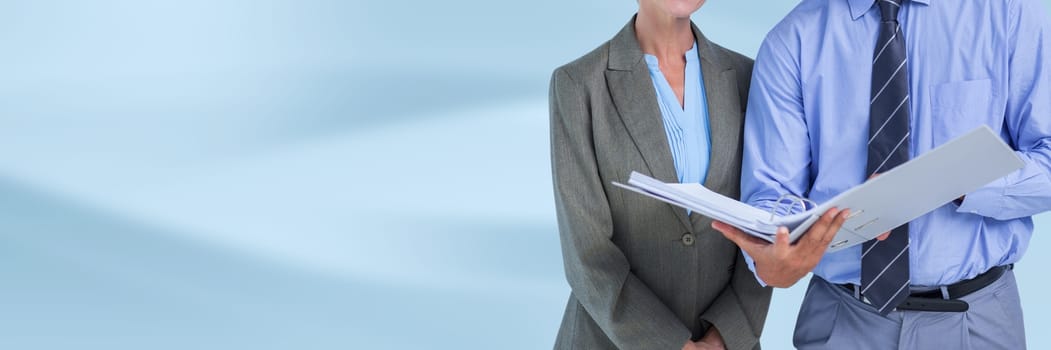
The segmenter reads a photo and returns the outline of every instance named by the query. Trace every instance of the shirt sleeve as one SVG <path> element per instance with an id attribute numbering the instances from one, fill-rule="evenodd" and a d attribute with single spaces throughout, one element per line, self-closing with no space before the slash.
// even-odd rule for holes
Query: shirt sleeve
<path id="1" fill-rule="evenodd" d="M 1009 90 L 1005 119 L 1005 133 L 1018 155 L 1025 163 L 1024 168 L 966 195 L 957 211 L 980 215 L 1000 220 L 1007 220 L 1031 216 L 1051 209 L 1051 125 L 1051 56 L 1051 26 L 1046 15 L 1046 9 L 1037 0 L 1019 0 L 1011 4 L 1008 21 L 1009 45 L 1011 51 L 1007 78 Z"/>
<path id="2" fill-rule="evenodd" d="M 764 41 L 757 56 L 749 94 L 744 131 L 741 188 L 742 201 L 756 207 L 769 210 L 773 208 L 780 214 L 801 211 L 799 207 L 777 205 L 777 199 L 786 194 L 805 198 L 810 184 L 810 141 L 805 120 L 798 58 L 800 45 L 798 39 L 783 29 L 775 28 Z M 755 261 L 745 252 L 744 258 L 751 270 L 755 273 Z M 767 286 L 756 273 L 756 278 L 760 285 Z"/>

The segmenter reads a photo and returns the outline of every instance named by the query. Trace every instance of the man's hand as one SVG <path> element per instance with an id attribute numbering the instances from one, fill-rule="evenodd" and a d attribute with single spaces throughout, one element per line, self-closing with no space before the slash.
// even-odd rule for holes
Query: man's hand
<path id="1" fill-rule="evenodd" d="M 888 238 L 891 231 L 887 231 L 879 235 L 874 239 L 877 239 L 878 241 L 882 241 Z"/>
<path id="2" fill-rule="evenodd" d="M 728 239 L 732 241 L 751 256 L 755 262 L 757 275 L 768 285 L 775 287 L 784 288 L 790 287 L 812 270 L 820 260 L 834 236 L 850 214 L 849 209 L 840 211 L 836 208 L 831 208 L 821 216 L 795 244 L 790 243 L 788 229 L 782 226 L 778 230 L 773 244 L 747 234 L 732 226 L 718 221 L 712 222 L 712 227 L 720 232 Z"/>

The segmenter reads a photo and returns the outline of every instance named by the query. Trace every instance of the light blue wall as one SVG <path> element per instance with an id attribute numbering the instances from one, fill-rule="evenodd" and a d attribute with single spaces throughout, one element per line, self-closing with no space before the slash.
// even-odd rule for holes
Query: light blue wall
<path id="1" fill-rule="evenodd" d="M 0 1 L 0 349 L 390 349 L 408 347 L 439 349 L 549 349 L 569 290 L 563 278 L 550 186 L 547 141 L 547 86 L 550 70 L 592 49 L 614 34 L 633 13 L 634 1 L 539 1 L 513 2 L 466 0 L 429 2 L 303 0 L 223 1 L 188 0 Z M 753 56 L 765 32 L 793 6 L 794 1 L 712 0 L 695 19 L 712 40 Z M 1031 348 L 1051 348 L 1051 308 L 1040 269 L 1051 264 L 1051 216 L 1039 216 L 1031 251 L 1018 267 Z M 763 342 L 767 349 L 787 349 L 802 287 L 776 292 Z"/>

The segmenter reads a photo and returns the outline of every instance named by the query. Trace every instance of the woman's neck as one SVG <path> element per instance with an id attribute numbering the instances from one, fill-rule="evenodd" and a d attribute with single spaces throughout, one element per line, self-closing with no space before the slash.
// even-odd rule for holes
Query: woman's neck
<path id="1" fill-rule="evenodd" d="M 657 13 L 651 13 L 645 8 L 640 8 L 635 23 L 636 36 L 641 48 L 644 53 L 653 55 L 662 61 L 673 59 L 682 60 L 685 53 L 691 49 L 695 41 L 690 20 L 689 18 L 677 18 Z"/>

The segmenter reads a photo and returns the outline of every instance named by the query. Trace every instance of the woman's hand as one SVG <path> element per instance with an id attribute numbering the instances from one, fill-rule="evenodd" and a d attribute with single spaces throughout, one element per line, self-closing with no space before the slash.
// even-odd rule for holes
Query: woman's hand
<path id="1" fill-rule="evenodd" d="M 708 331 L 702 339 L 696 342 L 691 342 L 689 341 L 684 345 L 683 350 L 725 350 L 725 345 L 718 330 L 713 325 Z"/>

